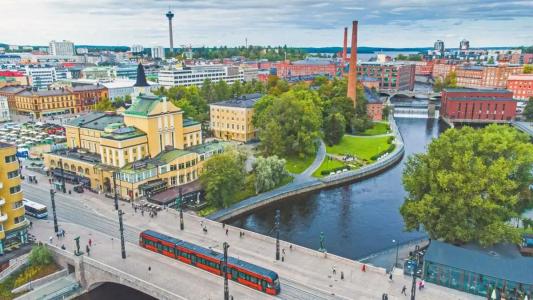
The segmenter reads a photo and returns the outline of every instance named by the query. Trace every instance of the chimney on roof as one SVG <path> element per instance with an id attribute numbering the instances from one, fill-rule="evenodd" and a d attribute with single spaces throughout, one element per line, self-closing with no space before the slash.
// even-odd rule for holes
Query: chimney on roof
<path id="1" fill-rule="evenodd" d="M 347 97 L 352 100 L 354 106 L 356 105 L 357 101 L 356 89 L 357 85 L 357 39 L 358 21 L 353 21 L 352 28 L 352 34 L 350 58 L 349 73 L 348 78 Z"/>

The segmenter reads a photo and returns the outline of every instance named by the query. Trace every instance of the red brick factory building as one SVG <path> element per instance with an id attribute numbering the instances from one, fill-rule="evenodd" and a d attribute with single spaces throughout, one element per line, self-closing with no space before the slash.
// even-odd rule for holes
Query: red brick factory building
<path id="1" fill-rule="evenodd" d="M 514 120 L 516 113 L 516 108 L 517 104 L 513 97 L 513 92 L 501 89 L 479 89 L 457 88 L 446 88 L 442 92 L 440 115 L 447 123 L 505 123 Z"/>
<path id="2" fill-rule="evenodd" d="M 508 76 L 507 85 L 507 90 L 512 91 L 513 93 L 513 98 L 517 100 L 527 100 L 531 97 L 533 97 L 533 74 L 516 74 Z"/>

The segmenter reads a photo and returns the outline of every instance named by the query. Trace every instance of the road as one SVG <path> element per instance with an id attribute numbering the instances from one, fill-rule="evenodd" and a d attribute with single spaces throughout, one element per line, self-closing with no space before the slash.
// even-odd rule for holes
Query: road
<path id="1" fill-rule="evenodd" d="M 388 293 L 391 300 L 405 298 L 399 294 L 403 285 L 410 286 L 410 278 L 395 274 L 394 282 L 389 282 L 383 270 L 368 265 L 365 272 L 361 271 L 361 263 L 330 255 L 325 256 L 315 251 L 295 245 L 290 249 L 290 243 L 281 241 L 281 247 L 285 249 L 284 262 L 274 260 L 275 246 L 274 239 L 244 230 L 246 236 L 241 238 L 238 232 L 243 230 L 229 226 L 222 228 L 221 224 L 185 213 L 185 230 L 180 232 L 178 214 L 174 211 L 161 211 L 156 218 L 150 218 L 146 212 L 143 217 L 139 212 L 135 213 L 129 204 L 121 203 L 121 209 L 125 211 L 125 237 L 128 243 L 126 252 L 144 250 L 136 245 L 140 230 L 151 229 L 206 247 L 221 251 L 223 241 L 230 243 L 230 255 L 276 271 L 280 276 L 282 291 L 278 299 L 380 299 L 383 293 Z M 65 222 L 73 223 L 118 238 L 118 221 L 111 200 L 91 193 L 71 195 L 56 193 L 56 204 L 60 227 Z M 478 297 L 426 283 L 426 289 L 416 299 L 479 299 Z M 51 208 L 48 181 L 44 178 L 40 178 L 39 185 L 23 183 L 23 189 L 26 198 L 47 205 L 51 216 Z M 202 232 L 202 224 L 208 226 L 208 234 Z M 260 292 L 256 296 L 235 299 L 259 299 Z M 190 267 L 177 264 L 178 269 Z M 222 290 L 222 280 L 217 279 L 219 284 Z M 336 275 L 331 271 L 335 265 Z M 341 271 L 345 275 L 342 280 L 340 276 Z M 207 277 L 216 277 L 205 272 Z M 224 233 L 228 228 L 228 236 Z"/>

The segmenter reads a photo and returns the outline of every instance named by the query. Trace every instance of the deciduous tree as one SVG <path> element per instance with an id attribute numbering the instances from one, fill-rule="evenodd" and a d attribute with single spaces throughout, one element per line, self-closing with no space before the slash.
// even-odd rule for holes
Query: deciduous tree
<path id="1" fill-rule="evenodd" d="M 410 156 L 403 174 L 403 183 L 408 194 L 400 210 L 408 230 L 424 229 L 433 239 L 442 239 L 454 243 L 478 242 L 485 246 L 504 241 L 515 241 L 520 238 L 518 232 L 508 221 L 516 217 L 527 207 L 531 205 L 532 197 L 529 187 L 532 182 L 533 148 L 528 136 L 508 126 L 490 125 L 483 129 L 473 129 L 467 126 L 460 129 L 449 129 L 429 145 L 427 153 Z"/>
<path id="2" fill-rule="evenodd" d="M 257 194 L 265 191 L 269 191 L 279 185 L 288 174 L 285 168 L 285 160 L 281 159 L 274 155 L 266 158 L 262 157 L 258 157 L 254 163 L 255 181 L 255 188 Z"/>

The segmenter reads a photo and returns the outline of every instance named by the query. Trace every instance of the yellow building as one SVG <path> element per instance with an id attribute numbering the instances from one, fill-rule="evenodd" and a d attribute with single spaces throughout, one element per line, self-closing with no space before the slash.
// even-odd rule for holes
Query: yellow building
<path id="1" fill-rule="evenodd" d="M 0 254 L 4 254 L 5 250 L 14 247 L 18 245 L 27 243 L 27 232 L 28 222 L 25 217 L 25 211 L 23 203 L 23 194 L 21 190 L 21 182 L 19 164 L 16 155 L 16 150 L 15 146 L 5 143 L 0 143 L 0 167 L 2 170 L 0 173 Z"/>
<path id="2" fill-rule="evenodd" d="M 140 95 L 129 108 L 120 115 L 113 113 L 89 113 L 68 122 L 65 126 L 68 149 L 60 150 L 45 155 L 45 164 L 56 178 L 62 177 L 71 182 L 84 184 L 94 190 L 110 194 L 113 190 L 113 176 L 116 176 L 117 186 L 121 198 L 129 200 L 155 193 L 164 189 L 189 183 L 198 179 L 203 160 L 215 152 L 220 152 L 225 144 L 215 143 L 204 146 L 200 123 L 182 117 L 184 112 L 163 97 Z"/>
<path id="3" fill-rule="evenodd" d="M 232 140 L 242 142 L 247 142 L 257 138 L 257 131 L 254 127 L 252 121 L 255 103 L 261 98 L 262 94 L 249 94 L 231 100 L 210 104 L 210 128 L 216 138 L 227 140 Z"/>

